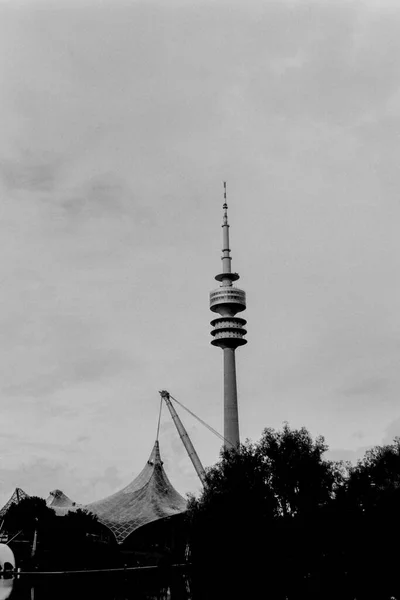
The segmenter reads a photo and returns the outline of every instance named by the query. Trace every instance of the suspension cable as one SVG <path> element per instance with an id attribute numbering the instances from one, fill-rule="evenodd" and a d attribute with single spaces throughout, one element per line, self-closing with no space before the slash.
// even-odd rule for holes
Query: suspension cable
<path id="1" fill-rule="evenodd" d="M 7 541 L 7 545 L 15 539 L 23 530 L 22 529 L 14 535 L 11 539 Z"/>
<path id="2" fill-rule="evenodd" d="M 222 441 L 227 444 L 232 445 L 232 444 L 217 431 L 209 425 L 199 417 L 180 402 L 175 398 L 171 395 L 170 394 L 170 398 L 174 401 L 191 415 L 196 419 L 204 426 L 208 429 Z"/>
<path id="3" fill-rule="evenodd" d="M 162 397 L 160 400 L 160 405 L 159 414 L 157 430 L 156 440 L 158 441 L 159 437 L 160 423 L 161 419 L 162 405 Z"/>

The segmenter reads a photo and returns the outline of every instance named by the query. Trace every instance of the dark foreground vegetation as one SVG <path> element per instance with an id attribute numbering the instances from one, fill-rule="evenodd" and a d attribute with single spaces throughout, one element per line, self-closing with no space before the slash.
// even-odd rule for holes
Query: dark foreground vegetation
<path id="1" fill-rule="evenodd" d="M 120 548 L 109 531 L 98 522 L 97 518 L 81 510 L 58 518 L 41 498 L 28 498 L 11 507 L 5 517 L 2 531 L 17 537 L 10 544 L 17 557 L 17 564 L 24 569 L 54 570 L 91 569 L 156 564 L 167 570 L 171 564 L 187 561 L 192 565 L 190 571 L 190 594 L 182 591 L 176 597 L 195 600 L 264 598 L 272 600 L 324 599 L 345 600 L 400 600 L 400 547 L 398 539 L 400 528 L 400 438 L 389 445 L 369 450 L 357 465 L 325 459 L 327 447 L 322 437 L 313 439 L 306 429 L 291 429 L 287 425 L 280 431 L 265 429 L 259 442 L 242 444 L 238 450 L 224 451 L 218 463 L 207 471 L 207 484 L 200 498 L 190 497 L 187 514 L 157 521 L 140 529 Z"/>
<path id="2" fill-rule="evenodd" d="M 44 499 L 32 496 L 24 499 L 10 507 L 4 518 L 3 529 L 8 533 L 10 540 L 9 545 L 13 549 L 17 562 L 17 566 L 23 570 L 62 570 L 86 568 L 100 568 L 116 564 L 115 542 L 109 532 L 100 524 L 95 516 L 79 508 L 76 512 L 69 512 L 66 516 L 58 517 L 52 509 L 47 506 Z"/>
<path id="3" fill-rule="evenodd" d="M 15 555 L 17 566 L 24 572 L 101 570 L 154 565 L 165 567 L 184 560 L 187 537 L 186 514 L 178 515 L 170 519 L 156 521 L 140 528 L 121 545 L 117 544 L 114 536 L 109 529 L 100 523 L 95 515 L 83 509 L 78 509 L 63 516 L 57 516 L 54 510 L 47 506 L 44 499 L 32 496 L 23 499 L 17 504 L 12 504 L 6 514 L 2 526 L 2 533 L 6 535 L 9 544 Z"/>
<path id="4" fill-rule="evenodd" d="M 267 428 L 258 443 L 245 443 L 236 451 L 227 451 L 222 454 L 219 463 L 208 471 L 208 484 L 200 499 L 191 498 L 189 514 L 191 559 L 194 566 L 194 587 L 199 598 L 265 598 L 286 600 L 331 598 L 337 600 L 400 599 L 400 440 L 396 438 L 392 445 L 371 449 L 356 466 L 324 459 L 327 448 L 322 437 L 313 440 L 306 429 L 292 430 L 286 425 L 281 433 Z"/>

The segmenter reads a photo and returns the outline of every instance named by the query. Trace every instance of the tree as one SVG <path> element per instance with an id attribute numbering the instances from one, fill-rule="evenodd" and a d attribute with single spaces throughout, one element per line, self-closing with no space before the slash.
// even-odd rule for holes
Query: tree
<path id="1" fill-rule="evenodd" d="M 235 591 L 240 583 L 234 576 L 247 574 L 245 586 L 248 595 L 250 582 L 259 589 L 268 584 L 269 593 L 274 592 L 274 597 L 301 597 L 304 592 L 304 581 L 316 581 L 317 563 L 323 560 L 325 544 L 320 527 L 326 524 L 337 491 L 343 484 L 344 479 L 342 466 L 326 460 L 322 457 L 327 448 L 322 436 L 314 440 L 305 428 L 291 430 L 286 423 L 281 432 L 265 429 L 259 442 L 242 444 L 238 450 L 223 450 L 219 463 L 207 471 L 207 485 L 199 499 L 191 498 L 189 508 L 192 560 L 201 569 L 211 569 L 217 564 L 220 575 L 225 571 L 232 574 Z"/>
<path id="2" fill-rule="evenodd" d="M 346 556 L 346 566 L 352 586 L 359 599 L 400 597 L 400 585 L 397 574 L 400 552 L 396 541 L 400 528 L 400 439 L 396 437 L 392 444 L 369 449 L 364 456 L 350 471 L 348 479 L 342 493 L 338 498 L 338 511 L 342 517 L 343 548 Z"/>
<path id="3" fill-rule="evenodd" d="M 45 500 L 39 497 L 31 496 L 22 499 L 19 503 L 12 504 L 5 515 L 4 522 L 4 529 L 14 536 L 18 531 L 25 537 L 31 538 L 36 529 L 43 531 L 54 525 L 55 513 L 52 509 L 47 506 Z"/>
<path id="4" fill-rule="evenodd" d="M 107 536 L 108 531 L 98 520 L 97 516 L 84 509 L 78 509 L 70 511 L 64 516 L 57 517 L 55 526 L 52 532 L 52 537 L 47 546 L 45 560 L 50 568 L 65 569 L 99 568 L 103 566 L 111 566 L 115 560 L 115 551 L 116 543 L 110 531 L 106 542 L 102 538 Z M 109 544 L 110 539 L 115 543 Z"/>
<path id="5" fill-rule="evenodd" d="M 382 509 L 383 506 L 389 507 L 394 498 L 398 498 L 400 487 L 400 438 L 395 438 L 392 444 L 383 446 L 377 446 L 368 450 L 362 459 L 358 461 L 357 465 L 351 469 L 349 479 L 347 485 L 347 496 L 349 501 L 363 511 L 370 511 L 376 508 Z"/>
<path id="6" fill-rule="evenodd" d="M 341 465 L 324 459 L 323 456 L 328 448 L 323 437 L 319 436 L 314 441 L 308 431 L 304 428 L 291 430 L 286 422 L 282 431 L 278 432 L 269 428 L 265 429 L 257 447 L 257 451 L 264 465 L 268 484 L 272 489 L 278 505 L 280 514 L 284 516 L 294 516 L 309 513 L 319 507 L 326 505 L 334 496 L 336 490 L 342 484 L 343 480 Z"/>
<path id="7" fill-rule="evenodd" d="M 54 510 L 48 507 L 44 499 L 37 497 L 28 497 L 15 504 L 11 505 L 4 519 L 4 527 L 11 537 L 16 535 L 16 540 L 25 539 L 30 543 L 21 548 L 15 541 L 18 564 L 27 569 L 38 567 L 43 570 L 62 569 L 72 569 L 108 567 L 114 564 L 118 559 L 115 540 L 110 532 L 99 523 L 97 516 L 83 509 L 67 512 L 66 516 L 57 516 Z M 35 557 L 31 556 L 35 529 L 37 533 L 37 548 L 35 548 Z"/>
<path id="8" fill-rule="evenodd" d="M 80 537 L 97 536 L 101 535 L 104 528 L 99 522 L 97 516 L 85 509 L 78 509 L 74 511 L 69 511 L 63 520 L 63 528 L 72 536 L 76 538 Z"/>

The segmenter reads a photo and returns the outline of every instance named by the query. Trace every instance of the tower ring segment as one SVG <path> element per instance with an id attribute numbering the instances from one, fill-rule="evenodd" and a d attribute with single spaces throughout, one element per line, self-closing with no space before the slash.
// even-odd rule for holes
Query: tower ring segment
<path id="1" fill-rule="evenodd" d="M 231 286 L 222 286 L 214 290 L 210 294 L 210 310 L 223 315 L 234 315 L 238 312 L 244 311 L 246 308 L 246 294 L 244 290 Z"/>

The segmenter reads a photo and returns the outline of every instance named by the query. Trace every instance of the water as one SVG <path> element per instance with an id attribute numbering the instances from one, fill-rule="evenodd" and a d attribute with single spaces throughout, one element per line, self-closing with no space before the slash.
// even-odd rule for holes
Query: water
<path id="1" fill-rule="evenodd" d="M 30 576 L 21 576 L 17 579 L 0 579 L 0 600 L 111 600 L 192 600 L 191 582 L 188 574 L 181 571 L 165 572 L 154 572 L 148 573 L 130 574 L 98 575 L 84 574 L 77 576 L 64 575 Z"/>

